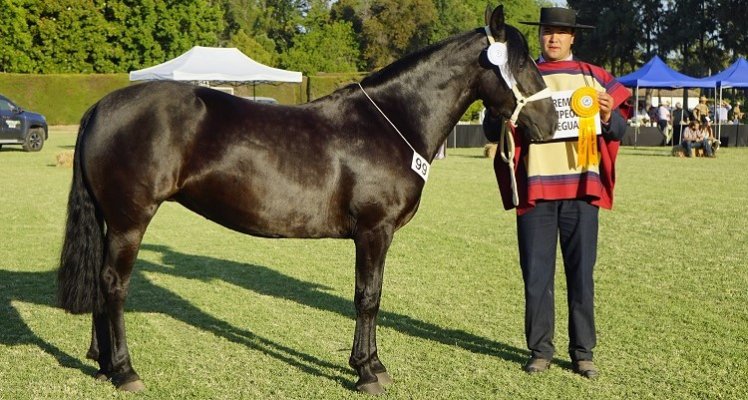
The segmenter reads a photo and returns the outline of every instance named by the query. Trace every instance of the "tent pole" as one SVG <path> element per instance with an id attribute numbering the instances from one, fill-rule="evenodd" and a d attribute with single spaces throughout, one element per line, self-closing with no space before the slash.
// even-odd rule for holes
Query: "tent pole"
<path id="1" fill-rule="evenodd" d="M 721 127 L 723 122 L 719 116 L 719 122 L 717 138 L 719 141 L 721 138 Z M 720 85 L 719 92 L 719 97 L 720 101 L 719 105 L 721 108 L 721 105 L 723 97 L 723 89 L 722 85 Z M 717 107 L 715 104 L 715 112 L 716 110 L 718 114 L 719 112 Z"/>
<path id="2" fill-rule="evenodd" d="M 639 88 L 638 81 L 636 87 L 635 100 L 636 98 L 634 107 L 635 109 L 634 115 L 635 125 L 635 138 L 634 142 L 635 148 L 637 147 L 638 143 L 638 136 L 640 127 L 639 127 L 641 122 L 640 121 L 638 117 L 639 115 Z"/>

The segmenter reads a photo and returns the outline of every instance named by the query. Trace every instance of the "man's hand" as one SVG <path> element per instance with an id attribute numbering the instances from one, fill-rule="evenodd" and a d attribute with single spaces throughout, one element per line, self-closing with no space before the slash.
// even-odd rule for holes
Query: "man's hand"
<path id="1" fill-rule="evenodd" d="M 600 111 L 600 117 L 602 122 L 607 123 L 610 119 L 614 102 L 613 97 L 606 92 L 598 92 L 598 100 Z"/>

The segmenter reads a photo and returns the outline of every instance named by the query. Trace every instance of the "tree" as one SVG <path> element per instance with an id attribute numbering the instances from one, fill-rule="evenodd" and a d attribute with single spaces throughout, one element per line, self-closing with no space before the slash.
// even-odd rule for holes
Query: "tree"
<path id="1" fill-rule="evenodd" d="M 649 60 L 648 56 L 641 57 L 642 50 L 640 47 L 642 43 L 647 43 L 644 30 L 641 28 L 646 14 L 650 14 L 649 10 L 644 13 L 641 8 L 642 4 L 634 0 L 624 0 L 614 3 L 601 0 L 569 0 L 570 7 L 578 11 L 578 23 L 596 26 L 593 30 L 578 29 L 573 49 L 574 53 L 584 60 L 604 67 L 616 76 L 639 66 L 639 62 L 642 58 Z M 650 33 L 650 28 L 645 30 Z"/>
<path id="2" fill-rule="evenodd" d="M 298 32 L 302 23 L 303 13 L 309 8 L 307 2 L 303 0 L 265 0 L 266 11 L 271 21 L 266 27 L 267 36 L 274 41 L 279 54 L 286 52 L 292 45 L 293 39 Z"/>
<path id="3" fill-rule="evenodd" d="M 213 46 L 218 45 L 220 33 L 224 31 L 223 8 L 214 6 L 217 2 L 205 0 L 197 0 L 186 2 L 167 2 L 160 0 L 105 0 L 103 14 L 110 25 L 109 42 L 115 45 L 112 51 L 112 57 L 121 70 L 126 71 L 145 67 L 160 63 L 177 56 L 196 45 Z"/>
<path id="4" fill-rule="evenodd" d="M 110 48 L 106 35 L 106 23 L 93 1 L 57 0 L 50 0 L 42 2 L 31 2 L 27 7 L 27 14 L 32 40 L 32 47 L 26 50 L 33 61 L 33 72 L 46 73 L 96 72 L 94 65 L 108 72 L 115 70 L 114 66 L 107 58 Z"/>
<path id="5" fill-rule="evenodd" d="M 735 59 L 738 56 L 748 56 L 748 17 L 748 3 L 744 0 L 717 0 L 715 4 L 715 11 L 714 18 L 717 22 L 717 26 L 719 33 L 719 38 L 725 49 L 731 50 L 732 55 Z"/>
<path id="6" fill-rule="evenodd" d="M 326 0 L 312 0 L 310 7 L 303 20 L 302 32 L 294 36 L 293 45 L 283 57 L 283 65 L 288 68 L 299 70 L 308 75 L 323 71 L 328 72 L 357 72 L 357 64 L 359 57 L 359 52 L 353 28 L 349 22 L 331 20 Z"/>
<path id="7" fill-rule="evenodd" d="M 29 53 L 32 46 L 33 38 L 27 27 L 28 14 L 26 10 L 27 5 L 12 1 L 6 0 L 1 0 L 0 7 L 3 10 L 0 14 L 0 72 L 12 72 L 29 73 L 34 71 L 32 59 Z"/>
<path id="8" fill-rule="evenodd" d="M 432 35 L 432 43 L 441 40 L 449 36 L 481 26 L 486 22 L 484 16 L 487 3 L 483 0 L 434 0 L 438 15 Z M 521 31 L 527 40 L 531 55 L 535 56 L 539 55 L 538 29 L 534 26 L 522 25 L 520 21 L 537 21 L 539 14 L 539 4 L 534 0 L 507 0 L 500 3 L 504 6 L 506 22 Z"/>
<path id="9" fill-rule="evenodd" d="M 280 57 L 275 42 L 268 33 L 273 22 L 270 13 L 262 0 L 225 0 L 224 7 L 225 30 L 221 35 L 221 44 L 237 48 L 252 58 L 264 64 L 273 65 L 278 64 Z"/>
<path id="10" fill-rule="evenodd" d="M 279 56 L 274 50 L 273 42 L 265 36 L 258 36 L 252 37 L 247 34 L 243 29 L 239 29 L 239 31 L 232 35 L 228 43 L 227 44 L 238 49 L 245 54 L 256 61 L 268 65 L 273 65 L 278 64 Z M 271 49 L 267 50 L 269 46 Z"/>
<path id="11" fill-rule="evenodd" d="M 350 23 L 359 38 L 359 45 L 366 69 L 373 69 L 380 68 L 413 51 L 429 44 L 436 15 L 432 0 L 340 0 L 333 5 L 332 14 L 334 20 L 340 20 Z"/>

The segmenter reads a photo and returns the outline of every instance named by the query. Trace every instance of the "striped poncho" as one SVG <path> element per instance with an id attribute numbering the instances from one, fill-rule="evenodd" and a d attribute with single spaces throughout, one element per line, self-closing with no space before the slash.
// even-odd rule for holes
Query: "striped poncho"
<path id="1" fill-rule="evenodd" d="M 612 207 L 615 178 L 614 164 L 623 132 L 610 132 L 611 128 L 603 123 L 603 135 L 597 135 L 600 164 L 587 167 L 577 167 L 577 138 L 556 140 L 539 143 L 525 143 L 520 132 L 514 132 L 515 146 L 515 172 L 519 197 L 518 214 L 522 214 L 533 208 L 537 201 L 579 199 L 586 200 L 594 205 L 608 209 Z M 538 67 L 548 87 L 553 91 L 566 91 L 588 86 L 608 93 L 614 98 L 614 110 L 632 94 L 602 68 L 575 60 L 570 61 L 540 62 Z M 509 171 L 505 163 L 498 156 L 495 160 L 495 169 L 505 209 L 513 208 Z M 616 130 L 626 129 L 619 119 Z"/>

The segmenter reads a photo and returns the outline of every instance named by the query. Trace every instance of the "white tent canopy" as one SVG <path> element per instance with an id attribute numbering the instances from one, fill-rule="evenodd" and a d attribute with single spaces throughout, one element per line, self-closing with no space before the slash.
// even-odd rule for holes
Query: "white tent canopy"
<path id="1" fill-rule="evenodd" d="M 143 69 L 129 72 L 129 81 L 152 80 L 175 80 L 179 81 L 245 83 L 250 82 L 281 82 L 302 83 L 302 72 L 289 71 L 270 67 L 253 60 L 235 48 L 221 48 L 196 46 L 185 53 L 173 59 L 158 65 Z"/>

